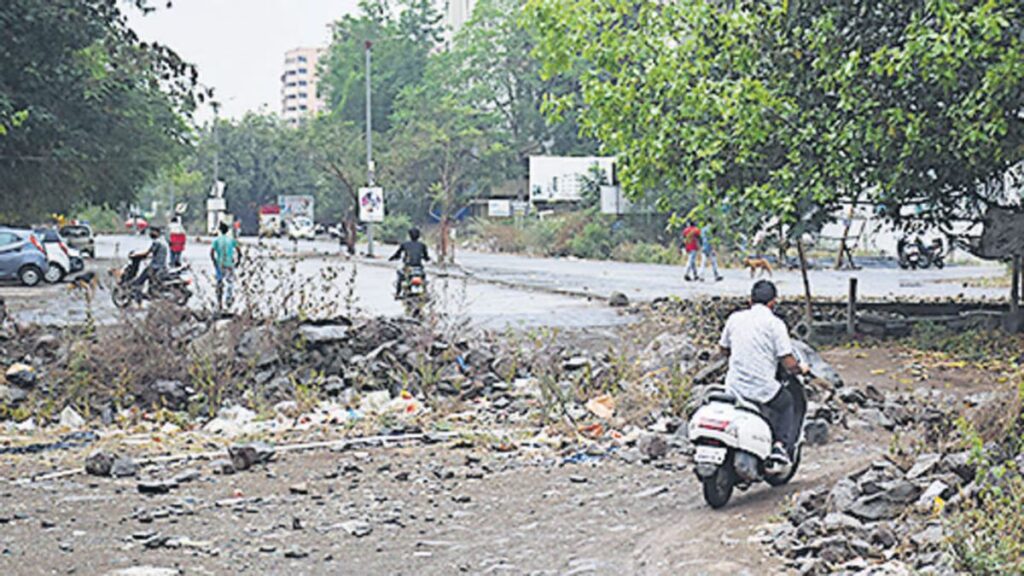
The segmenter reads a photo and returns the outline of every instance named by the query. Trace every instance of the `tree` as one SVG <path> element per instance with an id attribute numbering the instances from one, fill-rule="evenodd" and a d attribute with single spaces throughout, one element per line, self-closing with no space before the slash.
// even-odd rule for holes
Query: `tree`
<path id="1" fill-rule="evenodd" d="M 331 212 L 336 212 L 345 224 L 347 248 L 350 254 L 355 254 L 356 228 L 358 213 L 358 190 L 366 181 L 365 153 L 363 135 L 354 123 L 341 119 L 340 114 L 333 113 L 320 115 L 303 125 L 305 149 L 319 173 L 318 184 L 318 204 L 338 207 Z"/>
<path id="2" fill-rule="evenodd" d="M 442 262 L 449 254 L 449 226 L 455 209 L 468 199 L 481 193 L 496 177 L 495 171 L 488 169 L 503 152 L 502 145 L 490 139 L 487 128 L 494 125 L 493 113 L 464 105 L 439 82 L 439 71 L 447 69 L 444 60 L 451 55 L 438 54 L 432 60 L 426 77 L 434 80 L 405 90 L 400 96 L 390 139 L 391 147 L 387 160 L 389 175 L 399 187 L 409 190 L 423 198 L 431 200 L 441 226 L 440 257 Z"/>
<path id="3" fill-rule="evenodd" d="M 61 212 L 87 202 L 114 205 L 130 200 L 154 171 L 179 157 L 186 150 L 190 131 L 186 118 L 206 94 L 197 88 L 197 71 L 164 46 L 140 42 L 127 25 L 118 3 L 104 0 L 9 0 L 0 7 L 0 26 L 4 31 L 0 46 L 0 127 L 0 162 L 5 176 L 0 184 L 0 219 L 28 223 L 50 212 Z M 146 0 L 135 0 L 136 7 L 148 10 Z"/>

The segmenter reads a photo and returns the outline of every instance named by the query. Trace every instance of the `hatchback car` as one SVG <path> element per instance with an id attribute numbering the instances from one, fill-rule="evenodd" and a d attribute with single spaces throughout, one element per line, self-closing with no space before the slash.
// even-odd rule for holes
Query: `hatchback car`
<path id="1" fill-rule="evenodd" d="M 74 272 L 71 252 L 60 235 L 54 229 L 46 228 L 37 228 L 34 232 L 37 239 L 41 240 L 46 253 L 49 266 L 44 278 L 50 284 L 61 282 L 68 273 Z"/>
<path id="2" fill-rule="evenodd" d="M 0 227 L 0 280 L 18 280 L 26 286 L 35 286 L 42 281 L 49 268 L 45 248 L 30 230 Z"/>
<path id="3" fill-rule="evenodd" d="M 315 226 L 312 220 L 306 217 L 298 217 L 289 221 L 287 225 L 287 237 L 292 240 L 304 239 L 315 240 Z"/>
<path id="4" fill-rule="evenodd" d="M 95 258 L 96 252 L 94 235 L 90 226 L 85 224 L 71 224 L 60 228 L 59 233 L 64 239 L 68 246 L 81 252 L 82 255 L 91 258 Z"/>

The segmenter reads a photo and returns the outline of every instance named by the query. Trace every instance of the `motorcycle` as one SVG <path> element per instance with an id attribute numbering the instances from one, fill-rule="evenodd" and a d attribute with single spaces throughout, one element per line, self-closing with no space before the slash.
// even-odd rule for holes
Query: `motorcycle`
<path id="1" fill-rule="evenodd" d="M 945 253 L 941 238 L 935 238 L 927 245 L 920 246 L 919 249 L 922 255 L 922 268 L 927 268 L 932 265 L 939 269 L 944 268 L 945 262 L 944 263 Z"/>
<path id="2" fill-rule="evenodd" d="M 190 288 L 191 280 L 185 276 L 185 272 L 189 269 L 189 265 L 168 268 L 159 278 L 149 281 L 146 289 L 141 295 L 142 299 L 153 300 L 159 299 L 169 301 L 179 306 L 186 306 L 193 293 Z M 115 306 L 119 308 L 127 308 L 135 298 L 135 290 L 133 283 L 145 258 L 143 254 L 130 254 L 128 263 L 123 268 L 113 270 L 115 282 L 111 292 L 111 297 Z"/>
<path id="3" fill-rule="evenodd" d="M 695 446 L 694 459 L 696 475 L 701 482 L 705 501 L 714 509 L 724 507 L 731 498 L 734 488 L 745 490 L 756 482 L 763 481 L 774 487 L 785 485 L 793 478 L 799 467 L 804 436 L 803 426 L 807 410 L 807 400 L 805 390 L 805 376 L 790 375 L 780 364 L 777 374 L 780 383 L 788 388 L 794 400 L 796 440 L 789 454 L 791 463 L 787 465 L 769 459 L 773 444 L 773 436 L 765 407 L 749 401 L 721 387 L 714 389 L 691 418 L 688 431 L 690 441 Z M 798 360 L 804 364 L 809 361 L 799 346 L 794 350 Z M 820 359 L 811 359 L 812 369 Z"/>
<path id="4" fill-rule="evenodd" d="M 428 298 L 426 274 L 425 270 L 422 266 L 405 267 L 399 290 L 399 299 L 402 300 L 408 315 L 414 317 L 419 317 Z"/>
<path id="5" fill-rule="evenodd" d="M 903 269 L 915 269 L 926 267 L 922 265 L 921 243 L 919 239 L 909 241 L 905 238 L 901 238 L 897 245 L 898 258 L 899 266 Z"/>

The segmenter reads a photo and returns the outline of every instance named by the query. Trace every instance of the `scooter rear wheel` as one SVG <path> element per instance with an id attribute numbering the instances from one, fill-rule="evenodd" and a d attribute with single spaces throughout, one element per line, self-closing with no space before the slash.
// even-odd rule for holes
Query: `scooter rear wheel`
<path id="1" fill-rule="evenodd" d="M 730 499 L 735 485 L 736 479 L 731 463 L 727 461 L 717 468 L 714 474 L 702 479 L 703 489 L 703 495 L 705 500 L 711 508 L 716 509 L 724 507 Z"/>
<path id="2" fill-rule="evenodd" d="M 132 296 L 130 288 L 123 287 L 118 285 L 113 287 L 111 291 L 111 298 L 114 305 L 118 308 L 126 308 L 132 303 Z"/>

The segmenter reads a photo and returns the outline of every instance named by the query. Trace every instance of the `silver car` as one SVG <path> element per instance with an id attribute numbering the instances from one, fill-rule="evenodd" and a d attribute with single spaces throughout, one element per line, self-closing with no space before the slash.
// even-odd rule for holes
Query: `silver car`
<path id="1" fill-rule="evenodd" d="M 26 286 L 35 286 L 43 280 L 48 270 L 47 255 L 44 247 L 31 230 L 0 227 L 0 280 L 17 280 Z"/>

